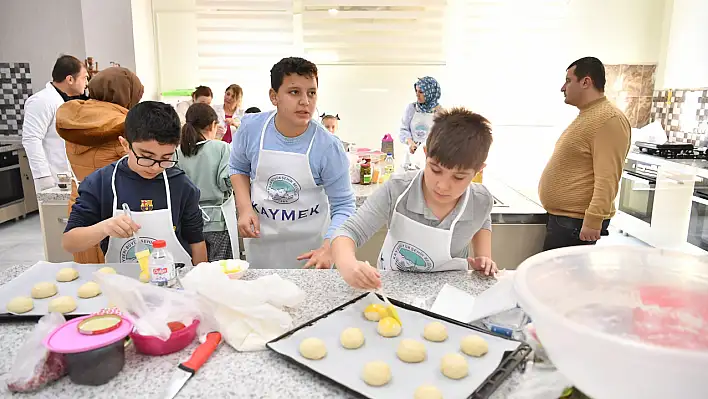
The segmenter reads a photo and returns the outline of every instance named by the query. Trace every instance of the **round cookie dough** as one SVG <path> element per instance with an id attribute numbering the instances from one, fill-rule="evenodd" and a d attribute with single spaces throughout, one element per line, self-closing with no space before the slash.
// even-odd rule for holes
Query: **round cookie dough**
<path id="1" fill-rule="evenodd" d="M 341 333 L 340 337 L 340 341 L 343 347 L 347 349 L 357 349 L 361 347 L 364 343 L 364 336 L 362 331 L 358 328 L 347 328 Z"/>
<path id="2" fill-rule="evenodd" d="M 83 299 L 92 298 L 97 296 L 101 294 L 100 285 L 95 282 L 91 281 L 84 284 L 78 289 L 77 294 L 78 297 Z"/>
<path id="3" fill-rule="evenodd" d="M 59 282 L 69 282 L 74 280 L 78 278 L 79 277 L 79 273 L 76 269 L 72 268 L 62 268 L 57 272 L 56 276 L 56 280 Z"/>
<path id="4" fill-rule="evenodd" d="M 140 276 L 139 277 L 139 281 L 143 283 L 149 283 L 150 281 L 150 276 L 149 272 L 141 272 Z"/>
<path id="5" fill-rule="evenodd" d="M 468 375 L 468 365 L 466 360 L 463 356 L 458 353 L 451 353 L 446 355 L 442 358 L 441 365 L 441 370 L 444 375 L 449 378 L 454 379 L 460 379 Z"/>
<path id="6" fill-rule="evenodd" d="M 385 317 L 380 320 L 377 327 L 377 331 L 381 336 L 389 338 L 398 336 L 401 332 L 402 329 L 400 324 L 392 317 Z"/>
<path id="7" fill-rule="evenodd" d="M 483 338 L 476 335 L 468 335 L 462 339 L 460 346 L 462 352 L 470 356 L 479 357 L 485 355 L 488 351 L 488 343 Z"/>
<path id="8" fill-rule="evenodd" d="M 327 352 L 325 344 L 321 339 L 317 338 L 307 338 L 302 341 L 299 347 L 300 354 L 304 357 L 311 360 L 317 360 L 321 359 L 325 356 Z"/>
<path id="9" fill-rule="evenodd" d="M 49 309 L 49 312 L 58 312 L 63 314 L 68 313 L 74 311 L 77 307 L 76 302 L 73 297 L 67 296 L 63 296 L 54 299 L 50 301 L 48 309 Z"/>
<path id="10" fill-rule="evenodd" d="M 426 340 L 434 342 L 441 342 L 446 340 L 448 336 L 446 328 L 442 323 L 438 322 L 431 322 L 425 326 L 423 335 Z"/>
<path id="11" fill-rule="evenodd" d="M 33 309 L 33 300 L 29 297 L 20 296 L 14 298 L 6 304 L 7 311 L 11 313 L 20 314 L 25 313 Z"/>
<path id="12" fill-rule="evenodd" d="M 49 282 L 41 282 L 34 285 L 32 289 L 31 294 L 32 298 L 37 299 L 42 299 L 54 296 L 57 292 L 57 287 L 55 283 Z"/>
<path id="13" fill-rule="evenodd" d="M 377 387 L 382 386 L 388 383 L 391 379 L 391 371 L 389 366 L 385 362 L 379 361 L 373 361 L 365 364 L 362 374 L 362 378 L 366 384 Z"/>
<path id="14" fill-rule="evenodd" d="M 364 311 L 364 315 L 367 320 L 374 321 L 379 321 L 383 318 L 388 317 L 388 312 L 386 308 L 381 304 L 371 304 L 366 307 Z"/>
<path id="15" fill-rule="evenodd" d="M 399 345 L 396 353 L 399 359 L 405 362 L 410 363 L 418 363 L 423 361 L 426 357 L 426 350 L 425 345 L 421 342 L 411 339 L 403 339 Z"/>
<path id="16" fill-rule="evenodd" d="M 414 399 L 443 399 L 442 393 L 437 387 L 430 385 L 420 385 L 414 393 Z"/>
<path id="17" fill-rule="evenodd" d="M 106 266 L 98 270 L 99 273 L 108 274 L 117 274 L 116 270 L 114 268 Z"/>

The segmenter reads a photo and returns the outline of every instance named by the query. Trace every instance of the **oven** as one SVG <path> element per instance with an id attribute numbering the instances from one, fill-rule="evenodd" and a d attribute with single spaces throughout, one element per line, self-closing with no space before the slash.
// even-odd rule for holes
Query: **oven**
<path id="1" fill-rule="evenodd" d="M 697 177 L 695 184 L 694 193 L 692 199 L 691 212 L 689 222 L 689 229 L 687 238 L 687 242 L 703 250 L 708 251 L 708 179 Z"/>
<path id="2" fill-rule="evenodd" d="M 3 187 L 0 191 L 0 208 L 18 202 L 23 201 L 24 197 L 21 173 L 20 174 L 19 154 L 17 150 L 11 151 L 2 151 L 2 147 L 0 147 L 0 187 Z"/>
<path id="3" fill-rule="evenodd" d="M 658 171 L 658 165 L 649 164 L 644 162 L 626 159 L 620 184 L 619 201 L 619 210 L 629 215 L 651 224 L 652 212 L 654 201 L 656 185 L 656 179 Z"/>

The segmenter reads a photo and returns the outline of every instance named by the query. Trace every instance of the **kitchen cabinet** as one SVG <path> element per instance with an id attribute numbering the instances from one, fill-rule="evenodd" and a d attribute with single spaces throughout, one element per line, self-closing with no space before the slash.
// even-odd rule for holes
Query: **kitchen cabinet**
<path id="1" fill-rule="evenodd" d="M 60 262 L 73 261 L 73 257 L 71 253 L 66 252 L 61 245 L 61 239 L 68 220 L 68 204 L 64 202 L 39 202 L 40 220 L 44 244 L 45 258 L 48 262 L 52 262 L 56 263 Z"/>
<path id="2" fill-rule="evenodd" d="M 22 184 L 24 195 L 24 199 L 25 213 L 30 213 L 38 210 L 38 204 L 33 178 L 29 164 L 28 158 L 24 149 L 19 151 L 19 163 L 22 180 Z"/>

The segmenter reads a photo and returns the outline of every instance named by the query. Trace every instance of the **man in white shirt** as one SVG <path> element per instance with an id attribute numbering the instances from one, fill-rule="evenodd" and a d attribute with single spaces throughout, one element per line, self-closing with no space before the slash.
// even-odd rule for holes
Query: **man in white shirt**
<path id="1" fill-rule="evenodd" d="M 57 59 L 52 72 L 52 81 L 47 83 L 45 88 L 29 97 L 25 104 L 22 134 L 22 143 L 26 151 L 37 192 L 55 186 L 57 182 L 57 175 L 61 173 L 70 173 L 70 168 L 66 153 L 64 140 L 56 133 L 56 111 L 64 102 L 76 98 L 81 98 L 87 85 L 88 75 L 86 68 L 80 60 L 70 55 L 62 55 Z"/>

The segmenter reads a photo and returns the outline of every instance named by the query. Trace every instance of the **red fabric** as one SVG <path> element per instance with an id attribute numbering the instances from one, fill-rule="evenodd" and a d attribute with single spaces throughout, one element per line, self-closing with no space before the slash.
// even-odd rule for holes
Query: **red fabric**
<path id="1" fill-rule="evenodd" d="M 224 142 L 231 143 L 232 141 L 231 125 L 230 124 L 226 124 L 226 132 L 222 139 Z M 225 115 L 225 118 L 232 118 L 232 115 Z"/>

